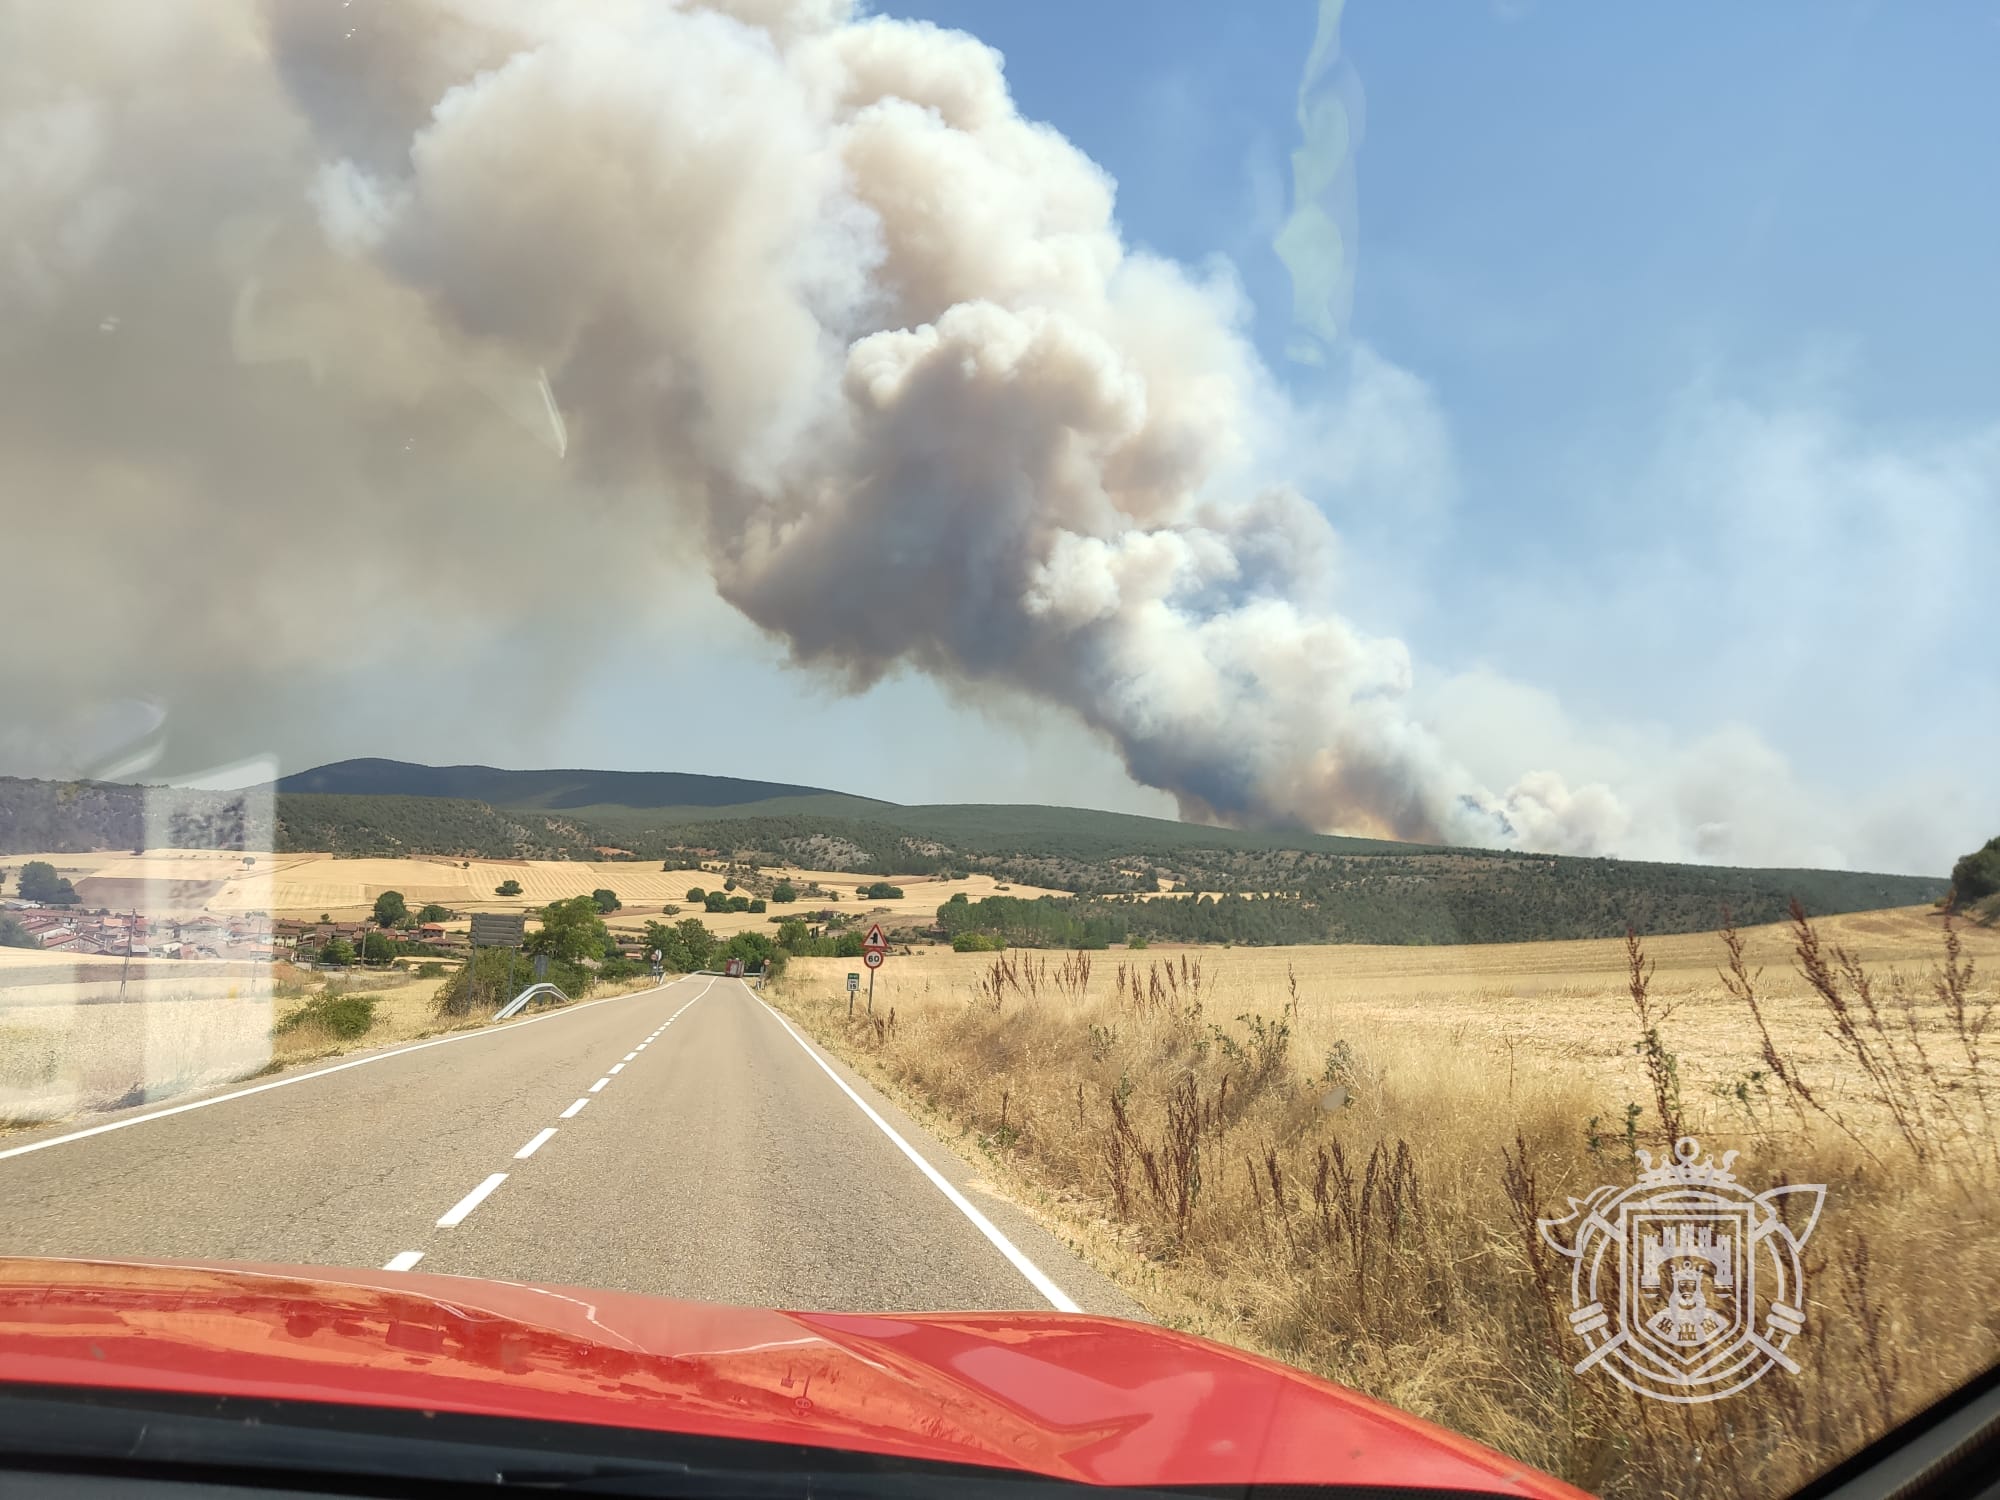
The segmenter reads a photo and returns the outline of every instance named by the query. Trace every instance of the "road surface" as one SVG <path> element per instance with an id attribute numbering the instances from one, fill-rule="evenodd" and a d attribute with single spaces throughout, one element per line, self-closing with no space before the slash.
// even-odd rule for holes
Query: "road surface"
<path id="1" fill-rule="evenodd" d="M 182 1258 L 370 1267 L 541 1281 L 782 1308 L 890 1311 L 1067 1307 L 1137 1317 L 1137 1308 L 1012 1205 L 986 1191 L 974 1171 L 842 1065 L 821 1052 L 739 980 L 696 976 L 632 995 L 581 1004 L 509 1024 L 303 1068 L 268 1081 L 0 1139 L 0 1254 Z"/>

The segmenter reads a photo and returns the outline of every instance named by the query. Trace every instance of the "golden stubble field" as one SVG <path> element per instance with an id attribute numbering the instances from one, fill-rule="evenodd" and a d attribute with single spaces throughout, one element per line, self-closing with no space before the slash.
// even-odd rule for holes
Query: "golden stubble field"
<path id="1" fill-rule="evenodd" d="M 1798 932 L 1783 924 L 1741 934 L 1754 1010 L 1723 982 L 1727 953 L 1715 933 L 1647 941 L 1642 1025 L 1622 941 L 1444 948 L 1312 948 L 892 956 L 877 979 L 874 1016 L 848 1019 L 843 979 L 853 960 L 794 960 L 772 998 L 985 1164 L 990 1184 L 1041 1216 L 1164 1321 L 1268 1353 L 1364 1389 L 1607 1495 L 1781 1494 L 2000 1357 L 2000 1070 L 1993 1061 L 2000 930 L 1966 927 L 1947 983 L 1942 920 L 1927 908 L 1840 916 L 1814 924 L 1824 991 L 1796 967 Z M 1535 1227 L 1600 1185 L 1632 1182 L 1638 1149 L 1659 1155 L 1682 1133 L 1715 1158 L 1734 1150 L 1745 1182 L 1824 1184 L 1827 1205 L 1807 1246 L 1807 1321 L 1798 1376 L 1778 1372 L 1716 1405 L 1675 1408 L 1570 1370 L 1585 1348 L 1568 1330 L 1567 1266 Z"/>

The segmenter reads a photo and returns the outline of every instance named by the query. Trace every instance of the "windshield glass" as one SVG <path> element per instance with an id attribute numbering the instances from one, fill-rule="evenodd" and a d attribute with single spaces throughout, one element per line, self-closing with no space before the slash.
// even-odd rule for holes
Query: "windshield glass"
<path id="1" fill-rule="evenodd" d="M 1385 3 L 976 5 L 957 0 L 0 0 L 0 1255 L 239 1263 L 596 1289 L 766 1310 L 1080 1313 L 1136 1320 L 1279 1361 L 1595 1493 L 1779 1497 L 2000 1359 L 2000 989 L 2000 679 L 1979 661 L 2000 523 L 2000 300 L 1991 295 L 2000 28 L 1963 9 L 1774 7 L 1707 15 L 1505 0 L 1440 12 Z M 1275 1418 L 1252 1440 L 1193 1395 L 1200 1344 L 1162 1341 L 1136 1396 L 1020 1373 L 1039 1323 L 951 1353 L 953 1462 L 1016 1462 L 1084 1411 L 1165 1437 L 1094 1483 L 1228 1482 L 1222 1447 L 1272 1482 L 1363 1472 Z M 797 1330 L 698 1313 L 674 1349 L 790 1348 Z M 773 1387 L 824 1416 L 796 1353 Z M 641 1312 L 603 1336 L 662 1348 Z"/>

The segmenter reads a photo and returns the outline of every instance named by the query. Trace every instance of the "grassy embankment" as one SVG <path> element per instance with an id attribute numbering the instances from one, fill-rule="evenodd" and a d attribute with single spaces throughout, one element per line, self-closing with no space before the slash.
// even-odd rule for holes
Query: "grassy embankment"
<path id="1" fill-rule="evenodd" d="M 2000 1356 L 2000 1075 L 1990 1031 L 2000 932 L 1960 928 L 1952 956 L 1936 914 L 1918 909 L 1747 930 L 1735 966 L 1721 935 L 1654 939 L 1636 961 L 1615 941 L 1450 949 L 1313 948 L 1232 953 L 929 955 L 893 959 L 878 982 L 875 1018 L 846 1019 L 845 960 L 797 961 L 773 994 L 786 1011 L 987 1162 L 990 1176 L 1168 1323 L 1310 1367 L 1609 1495 L 1780 1494 Z M 1798 1377 L 1775 1371 L 1747 1392 L 1709 1406 L 1674 1408 L 1570 1371 L 1585 1349 L 1568 1331 L 1567 1265 L 1535 1231 L 1599 1184 L 1633 1180 L 1636 1148 L 1653 1151 L 1687 1133 L 1758 1189 L 1784 1181 L 1826 1184 L 1826 1207 L 1807 1249 L 1808 1317 Z"/>

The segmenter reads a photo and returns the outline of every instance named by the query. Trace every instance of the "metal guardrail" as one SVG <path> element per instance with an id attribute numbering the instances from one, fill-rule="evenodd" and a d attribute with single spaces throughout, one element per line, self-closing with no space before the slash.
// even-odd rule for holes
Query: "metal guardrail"
<path id="1" fill-rule="evenodd" d="M 565 1003 L 569 1003 L 570 997 L 554 984 L 543 982 L 531 986 L 516 996 L 494 1016 L 495 1022 L 507 1020 L 517 1014 L 536 998 L 550 996 L 558 997 Z M 692 977 L 731 977 L 724 971 L 697 970 Z M 764 972 L 760 970 L 753 974 L 746 974 L 740 977 L 747 981 L 754 978 L 761 989 L 764 979 Z"/>
<path id="2" fill-rule="evenodd" d="M 567 1004 L 569 997 L 554 984 L 543 982 L 533 985 L 521 992 L 496 1014 L 495 1021 L 504 1021 L 516 1014 L 538 996 L 556 996 Z"/>

